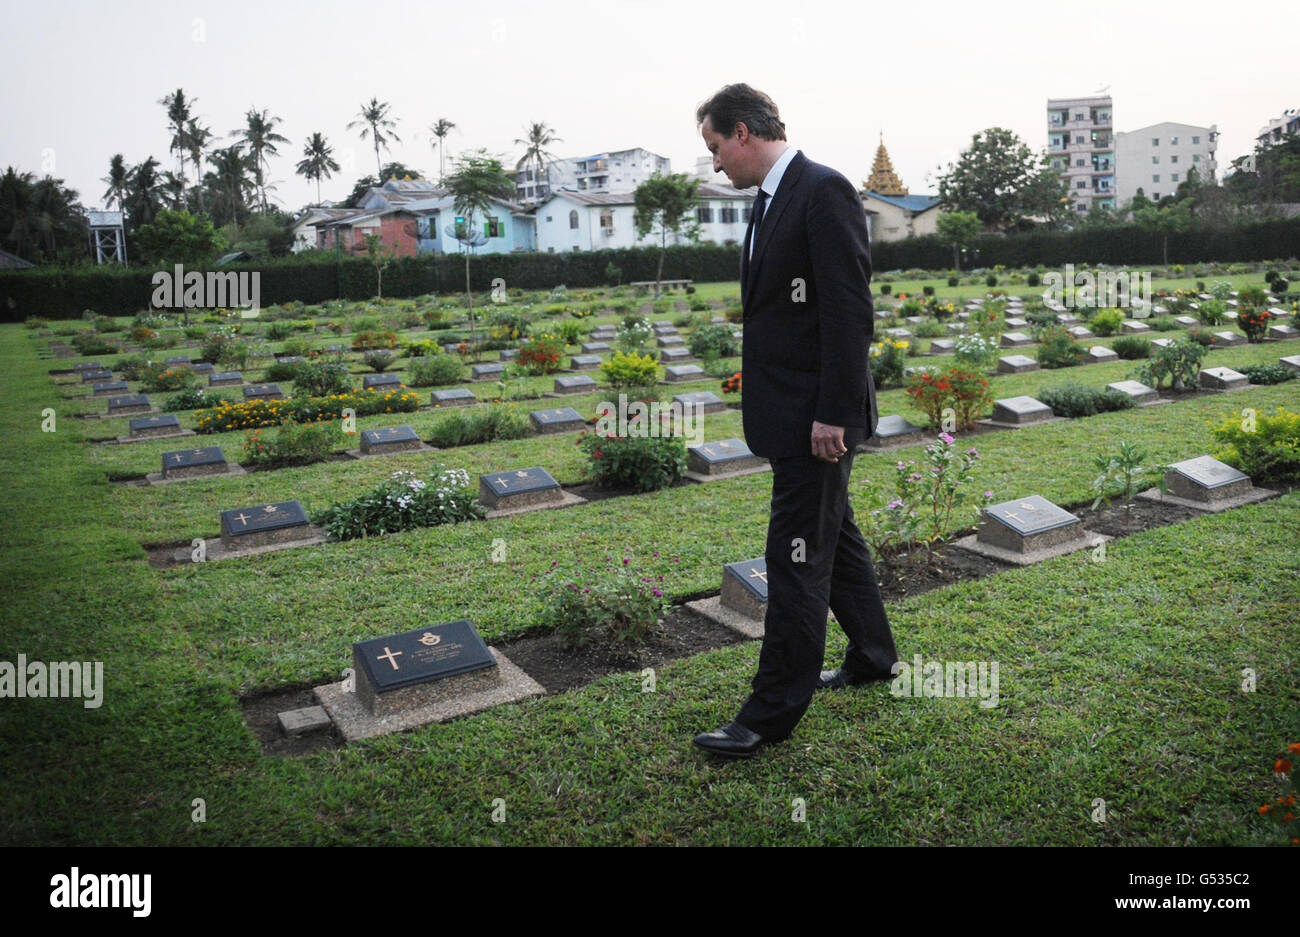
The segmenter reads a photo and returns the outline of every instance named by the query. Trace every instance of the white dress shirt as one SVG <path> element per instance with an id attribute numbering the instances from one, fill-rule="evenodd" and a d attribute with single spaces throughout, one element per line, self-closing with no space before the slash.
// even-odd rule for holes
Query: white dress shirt
<path id="1" fill-rule="evenodd" d="M 786 169 L 798 151 L 793 146 L 788 146 L 777 159 L 763 180 L 760 189 L 767 194 L 767 202 L 764 209 L 764 220 L 771 209 L 773 200 Z M 754 243 L 759 235 L 757 230 L 750 238 L 749 255 L 752 260 Z"/>

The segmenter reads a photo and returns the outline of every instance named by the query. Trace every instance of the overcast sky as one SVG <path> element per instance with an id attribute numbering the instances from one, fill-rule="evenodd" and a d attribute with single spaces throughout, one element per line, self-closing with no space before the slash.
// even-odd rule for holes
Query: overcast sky
<path id="1" fill-rule="evenodd" d="M 483 146 L 513 168 L 529 121 L 544 121 L 557 132 L 556 156 L 573 156 L 641 146 L 671 158 L 673 171 L 690 172 L 705 150 L 694 126 L 694 107 L 723 84 L 742 80 L 769 93 L 779 105 L 791 144 L 862 185 L 882 131 L 895 168 L 912 193 L 936 192 L 936 169 L 955 159 L 976 131 L 992 126 L 1010 127 L 1037 151 L 1046 146 L 1046 98 L 1089 95 L 1109 85 L 1117 131 L 1128 131 L 1166 120 L 1220 128 L 1219 169 L 1251 149 L 1258 128 L 1300 102 L 1300 65 L 1284 47 L 1295 38 L 1295 0 L 1258 0 L 1238 6 L 1183 0 L 1098 0 L 1077 4 L 1030 2 L 708 3 L 655 0 L 440 2 L 285 0 L 190 2 L 171 0 L 54 0 L 23 4 L 8 0 L 0 43 L 4 96 L 0 108 L 0 165 L 63 178 L 89 207 L 100 206 L 110 158 L 120 151 L 131 165 L 150 155 L 174 170 L 162 98 L 179 87 L 197 101 L 196 113 L 226 144 L 250 107 L 272 111 L 290 141 L 270 163 L 280 205 L 294 211 L 315 199 L 315 186 L 294 173 L 306 137 L 319 130 L 334 147 L 343 171 L 321 187 L 324 199 L 343 200 L 358 176 L 376 171 L 373 149 L 345 126 L 372 96 L 391 103 L 401 141 L 385 156 L 435 175 L 438 169 L 427 126 L 442 116 L 458 124 L 447 141 L 448 157 Z"/>

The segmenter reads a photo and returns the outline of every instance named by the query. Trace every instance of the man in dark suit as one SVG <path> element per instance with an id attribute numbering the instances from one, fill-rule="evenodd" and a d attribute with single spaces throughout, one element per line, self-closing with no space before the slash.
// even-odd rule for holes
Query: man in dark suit
<path id="1" fill-rule="evenodd" d="M 769 599 L 759 665 L 752 692 L 731 724 L 696 737 L 694 743 L 717 755 L 746 758 L 764 744 L 788 738 L 819 688 L 839 688 L 889 678 L 897 656 L 870 555 L 848 502 L 848 485 L 855 447 L 875 431 L 877 412 L 868 356 L 874 323 L 869 283 L 871 269 L 864 209 L 853 185 L 842 175 L 788 146 L 777 108 L 768 96 L 743 84 L 728 85 L 699 107 L 696 118 L 717 170 L 726 172 L 735 188 L 759 187 L 742 252 L 744 434 L 751 451 L 770 460 L 773 473 L 771 515 L 765 551 Z M 839 670 L 822 671 L 828 607 L 850 639 L 845 659 Z"/>

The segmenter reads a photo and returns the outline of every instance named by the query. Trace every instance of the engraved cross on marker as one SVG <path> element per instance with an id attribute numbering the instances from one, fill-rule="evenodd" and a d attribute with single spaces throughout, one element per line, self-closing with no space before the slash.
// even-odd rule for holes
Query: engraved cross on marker
<path id="1" fill-rule="evenodd" d="M 235 515 L 235 519 L 240 521 L 241 525 L 245 525 L 248 519 L 247 515 L 242 513 Z"/>
<path id="2" fill-rule="evenodd" d="M 752 570 L 749 578 L 753 579 L 756 578 L 761 579 L 765 584 L 768 582 L 766 576 L 766 571 Z"/>
<path id="3" fill-rule="evenodd" d="M 396 656 L 401 656 L 404 652 L 393 652 L 385 645 L 385 654 L 377 657 L 380 660 L 387 660 L 391 665 L 393 670 L 398 670 L 399 667 L 395 659 Z"/>

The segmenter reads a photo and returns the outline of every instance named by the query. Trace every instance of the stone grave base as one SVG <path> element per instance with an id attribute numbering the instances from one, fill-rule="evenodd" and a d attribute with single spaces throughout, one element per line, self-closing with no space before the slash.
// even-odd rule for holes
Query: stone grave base
<path id="1" fill-rule="evenodd" d="M 686 602 L 687 607 L 701 615 L 750 639 L 761 639 L 765 633 L 764 622 L 750 617 L 722 604 L 721 596 L 714 596 L 709 598 Z"/>
<path id="2" fill-rule="evenodd" d="M 600 387 L 584 387 L 571 390 L 546 392 L 541 395 L 544 398 L 558 398 L 582 395 L 583 394 L 594 393 L 598 391 Z"/>
<path id="3" fill-rule="evenodd" d="M 258 555 L 281 550 L 327 543 L 328 539 L 322 528 L 309 524 L 304 530 L 308 532 L 302 539 L 291 540 L 259 546 L 228 548 L 223 544 L 220 537 L 205 538 L 206 548 L 206 561 L 211 562 L 227 559 Z M 187 545 L 178 549 L 171 554 L 171 560 L 176 563 L 192 563 L 191 547 Z"/>
<path id="4" fill-rule="evenodd" d="M 246 475 L 247 471 L 237 463 L 228 463 L 218 471 L 211 470 L 209 466 L 196 466 L 174 469 L 171 477 L 165 477 L 163 471 L 148 473 L 145 477 L 146 483 L 152 485 L 167 484 L 192 480 L 196 478 L 229 477 Z M 207 471 L 191 471 L 194 469 L 210 469 Z M 192 470 L 187 473 L 187 469 Z M 179 472 L 187 474 L 177 474 Z"/>
<path id="5" fill-rule="evenodd" d="M 159 439 L 164 439 L 198 435 L 194 430 L 182 428 L 179 432 L 137 436 L 136 437 L 126 436 L 119 436 L 115 438 L 116 443 L 121 444 L 134 443 Z"/>
<path id="6" fill-rule="evenodd" d="M 486 515 L 487 519 L 516 515 L 533 511 L 568 507 L 588 502 L 586 499 L 566 491 L 561 490 L 561 499 L 545 501 L 503 508 L 494 508 Z"/>
<path id="7" fill-rule="evenodd" d="M 875 436 L 869 437 L 857 446 L 855 452 L 860 454 L 886 451 L 891 449 L 920 444 L 926 440 L 927 430 L 922 429 L 916 432 L 896 435 L 883 439 Z"/>
<path id="8" fill-rule="evenodd" d="M 771 471 L 770 463 L 759 456 L 751 460 L 742 460 L 747 463 L 757 461 L 762 463 L 757 465 L 751 464 L 746 467 L 728 471 L 721 471 L 712 474 L 693 471 L 689 470 L 683 473 L 683 477 L 693 482 L 702 483 L 756 474 L 767 473 Z"/>
<path id="9" fill-rule="evenodd" d="M 363 453 L 360 449 L 354 449 L 344 450 L 343 454 L 353 459 L 366 459 L 375 457 L 388 456 L 410 453 L 417 453 L 436 452 L 441 450 L 421 441 L 417 446 L 409 443 L 391 444 L 391 448 L 383 448 L 383 443 L 372 447 L 372 451 Z"/>
<path id="10" fill-rule="evenodd" d="M 424 704 L 383 716 L 375 716 L 366 709 L 357 693 L 345 691 L 343 682 L 316 687 L 312 693 L 328 714 L 345 742 L 350 743 L 359 740 L 408 730 L 479 712 L 496 706 L 544 695 L 544 688 L 490 645 L 489 650 L 497 661 L 497 673 L 500 679 L 492 686 L 457 694 L 455 677 L 425 685 L 435 687 L 444 683 L 448 692 L 440 697 L 435 694 Z M 362 673 L 353 679 L 366 679 Z"/>
<path id="11" fill-rule="evenodd" d="M 1029 427 L 1040 426 L 1058 422 L 1068 421 L 1069 418 L 1053 416 L 1048 418 L 1019 423 L 996 421 L 991 418 L 986 418 L 975 421 L 980 425 L 1002 429 L 1021 429 Z"/>
<path id="12" fill-rule="evenodd" d="M 1079 538 L 1021 553 L 978 540 L 976 535 L 972 534 L 954 541 L 955 546 L 988 558 L 1019 566 L 1028 566 L 1051 558 L 1094 547 L 1100 543 L 1112 540 L 1110 536 L 1082 530 Z"/>
<path id="13" fill-rule="evenodd" d="M 91 412 L 79 414 L 86 419 L 118 419 L 162 412 L 159 407 L 150 405 L 149 407 L 134 408 L 126 408 L 116 413 L 100 412 Z"/>
<path id="14" fill-rule="evenodd" d="M 1204 501 L 1180 497 L 1172 494 L 1162 494 L 1157 486 L 1138 493 L 1136 497 L 1159 502 L 1166 502 L 1209 513 L 1220 513 L 1226 510 L 1265 500 L 1277 496 L 1279 492 L 1269 489 L 1253 487 L 1238 496 L 1210 501 Z"/>

